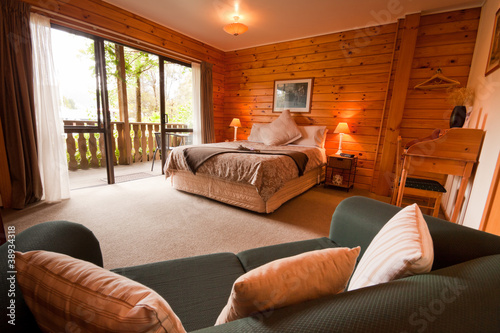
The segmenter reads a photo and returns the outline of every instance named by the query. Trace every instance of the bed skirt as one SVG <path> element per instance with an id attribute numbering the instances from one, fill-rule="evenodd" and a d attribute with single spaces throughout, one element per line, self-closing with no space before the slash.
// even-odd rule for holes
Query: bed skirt
<path id="1" fill-rule="evenodd" d="M 171 172 L 171 184 L 175 189 L 203 196 L 235 206 L 261 213 L 270 213 L 274 211 L 287 201 L 300 194 L 322 181 L 324 177 L 324 167 L 319 167 L 305 173 L 303 176 L 289 181 L 266 202 L 259 195 L 256 188 L 249 184 L 237 183 L 228 181 L 212 176 L 200 174 L 194 175 L 190 172 L 180 170 Z"/>

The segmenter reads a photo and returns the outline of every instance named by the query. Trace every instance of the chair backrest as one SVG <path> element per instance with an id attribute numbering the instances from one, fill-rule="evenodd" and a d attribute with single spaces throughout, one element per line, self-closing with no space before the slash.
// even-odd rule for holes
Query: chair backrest
<path id="1" fill-rule="evenodd" d="M 156 149 L 162 150 L 161 149 L 161 132 L 155 132 L 154 135 L 155 135 Z"/>

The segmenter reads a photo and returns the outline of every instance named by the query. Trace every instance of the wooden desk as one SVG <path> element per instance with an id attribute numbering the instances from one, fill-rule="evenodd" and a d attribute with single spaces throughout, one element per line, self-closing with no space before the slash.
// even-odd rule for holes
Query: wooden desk
<path id="1" fill-rule="evenodd" d="M 471 129 L 454 128 L 449 130 L 443 135 L 436 139 L 417 143 L 409 147 L 403 154 L 404 158 L 400 184 L 396 204 L 401 206 L 407 175 L 418 171 L 422 171 L 439 174 L 454 175 L 462 177 L 453 212 L 450 221 L 456 223 L 459 214 L 463 203 L 466 187 L 474 165 L 477 161 L 482 144 L 485 132 L 481 130 Z"/>

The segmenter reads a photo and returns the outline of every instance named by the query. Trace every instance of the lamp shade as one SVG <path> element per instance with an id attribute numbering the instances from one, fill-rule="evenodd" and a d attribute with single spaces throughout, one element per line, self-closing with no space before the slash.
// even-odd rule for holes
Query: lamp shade
<path id="1" fill-rule="evenodd" d="M 350 133 L 350 131 L 347 123 L 346 122 L 343 122 L 339 123 L 334 131 L 334 133 L 341 133 L 345 134 Z"/>
<path id="2" fill-rule="evenodd" d="M 234 118 L 231 123 L 230 126 L 233 127 L 242 127 L 240 120 L 238 118 Z"/>
<path id="3" fill-rule="evenodd" d="M 242 34 L 248 30 L 248 28 L 247 26 L 243 24 L 238 22 L 239 18 L 238 16 L 234 16 L 234 18 L 235 22 L 233 23 L 227 24 L 227 25 L 223 27 L 224 31 L 235 36 Z"/>

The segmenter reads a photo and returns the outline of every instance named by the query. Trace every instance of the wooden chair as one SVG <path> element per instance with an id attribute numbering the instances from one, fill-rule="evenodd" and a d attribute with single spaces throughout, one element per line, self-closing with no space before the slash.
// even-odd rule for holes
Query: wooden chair
<path id="1" fill-rule="evenodd" d="M 432 216 L 438 217 L 442 196 L 447 191 L 440 183 L 434 180 L 419 178 L 406 178 L 405 186 L 401 196 L 406 194 L 407 196 L 420 198 L 419 202 L 425 202 L 425 204 L 420 203 L 419 206 L 422 209 L 428 209 L 432 212 Z M 397 143 L 396 166 L 396 171 L 394 181 L 391 203 L 401 207 L 403 203 L 402 199 L 398 200 L 399 189 L 401 178 L 402 166 L 404 158 L 400 152 L 401 148 L 401 136 L 399 136 Z"/>

